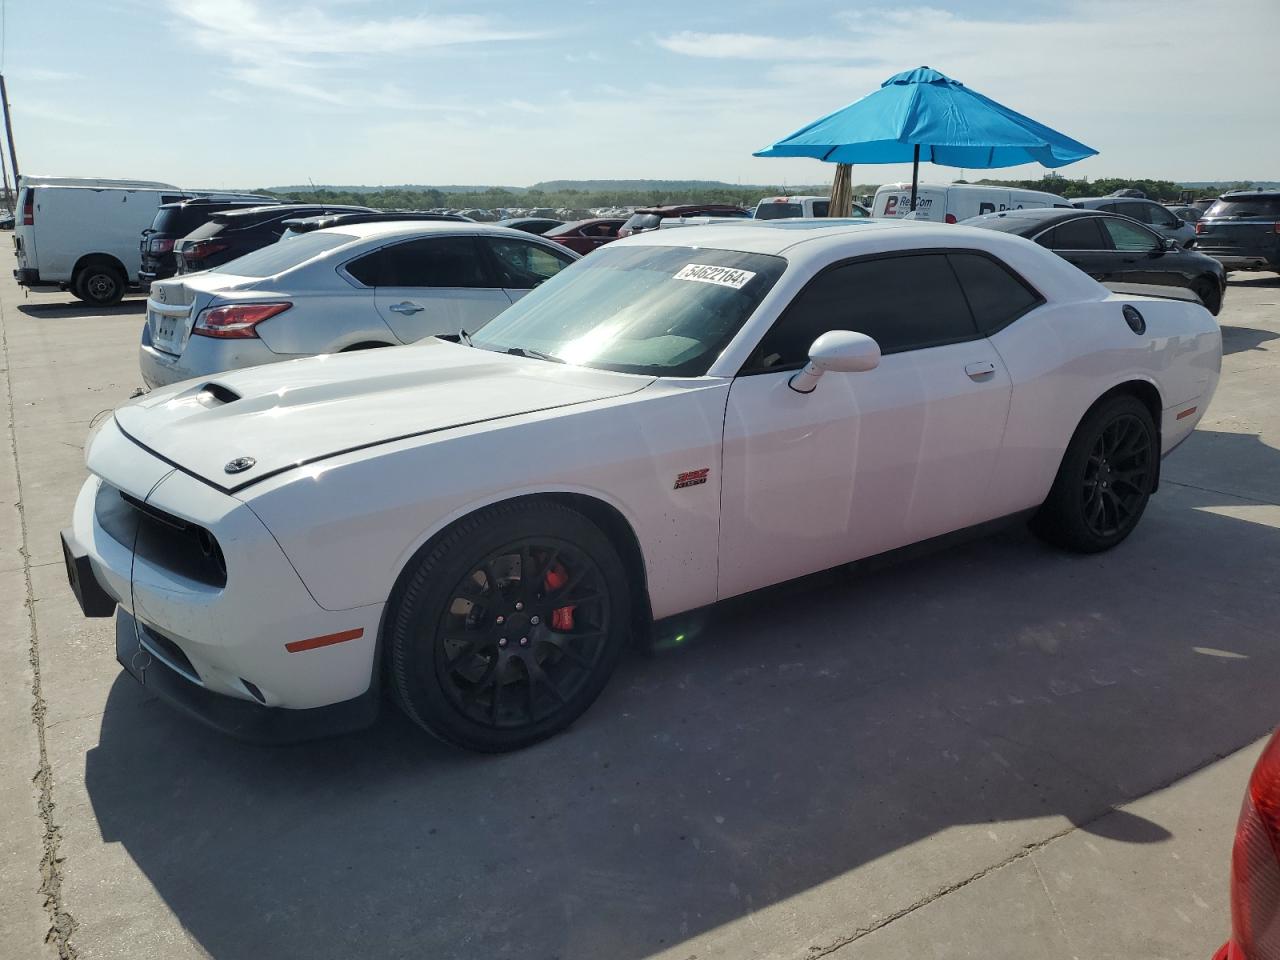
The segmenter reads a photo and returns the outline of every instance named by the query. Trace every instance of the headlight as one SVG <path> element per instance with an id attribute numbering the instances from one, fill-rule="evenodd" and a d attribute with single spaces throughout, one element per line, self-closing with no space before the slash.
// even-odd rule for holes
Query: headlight
<path id="1" fill-rule="evenodd" d="M 114 410 L 105 410 L 96 415 L 91 422 L 89 430 L 84 442 L 84 457 L 87 466 L 90 449 L 94 441 L 103 428 L 114 419 Z"/>

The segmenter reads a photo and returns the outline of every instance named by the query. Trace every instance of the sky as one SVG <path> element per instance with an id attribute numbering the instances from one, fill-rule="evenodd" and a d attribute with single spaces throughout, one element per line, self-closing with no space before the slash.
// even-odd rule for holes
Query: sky
<path id="1" fill-rule="evenodd" d="M 156 179 L 187 187 L 257 187 L 285 184 L 528 184 L 547 179 L 711 179 L 749 183 L 814 183 L 830 179 L 831 167 L 814 160 L 752 158 L 752 152 L 873 91 L 891 74 L 925 64 L 1100 151 L 1099 155 L 1061 169 L 1065 176 L 1123 176 L 1184 180 L 1280 179 L 1280 109 L 1276 100 L 1280 0 L 951 0 L 932 3 L 792 0 L 504 0 L 423 3 L 397 0 L 5 0 L 2 71 L 7 81 L 20 167 L 26 173 Z M 909 165 L 854 169 L 855 183 L 909 179 Z M 950 181 L 960 171 L 925 168 L 921 179 Z M 1038 177 L 1040 166 L 1008 168 L 1009 176 Z"/>

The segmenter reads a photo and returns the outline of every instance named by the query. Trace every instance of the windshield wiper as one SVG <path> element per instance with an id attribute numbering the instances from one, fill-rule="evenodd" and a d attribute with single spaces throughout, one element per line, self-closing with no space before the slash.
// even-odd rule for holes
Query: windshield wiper
<path id="1" fill-rule="evenodd" d="M 521 356 L 558 363 L 565 363 L 566 361 L 562 358 L 530 348 L 517 346 L 508 348 L 505 352 L 509 355 Z"/>

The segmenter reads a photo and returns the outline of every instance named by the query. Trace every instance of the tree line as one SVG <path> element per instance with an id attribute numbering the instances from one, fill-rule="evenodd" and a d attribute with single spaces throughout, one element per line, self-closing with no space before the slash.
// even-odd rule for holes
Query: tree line
<path id="1" fill-rule="evenodd" d="M 537 188 L 516 192 L 499 187 L 465 193 L 397 188 L 368 192 L 322 189 L 284 192 L 264 189 L 257 191 L 289 201 L 363 205 L 379 209 L 424 209 L 439 208 L 462 209 L 532 208 L 536 207 L 580 209 L 606 207 L 718 202 L 752 207 L 760 198 L 773 195 L 828 194 L 830 185 L 752 185 L 681 190 L 661 189 L 597 190 L 564 189 L 551 191 Z M 1071 179 L 1053 175 L 1037 179 L 1012 180 L 982 179 L 977 183 L 1046 191 L 1070 199 L 1106 195 L 1122 188 L 1137 188 L 1153 200 L 1178 201 L 1187 187 L 1168 180 L 1115 178 Z M 1246 182 L 1222 189 L 1194 188 L 1195 196 L 1214 196 L 1228 189 L 1247 189 L 1252 185 Z M 865 183 L 853 187 L 854 196 L 873 195 L 879 184 Z"/>

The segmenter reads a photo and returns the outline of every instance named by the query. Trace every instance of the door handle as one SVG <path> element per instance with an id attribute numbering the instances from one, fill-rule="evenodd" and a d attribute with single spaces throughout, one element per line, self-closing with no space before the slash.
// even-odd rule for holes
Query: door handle
<path id="1" fill-rule="evenodd" d="M 965 372 L 971 378 L 977 380 L 995 373 L 995 365 L 992 361 L 971 362 L 965 366 Z"/>
<path id="2" fill-rule="evenodd" d="M 394 312 L 404 315 L 410 315 L 422 312 L 425 308 L 409 301 L 404 301 L 397 304 L 392 305 L 388 308 Z"/>

